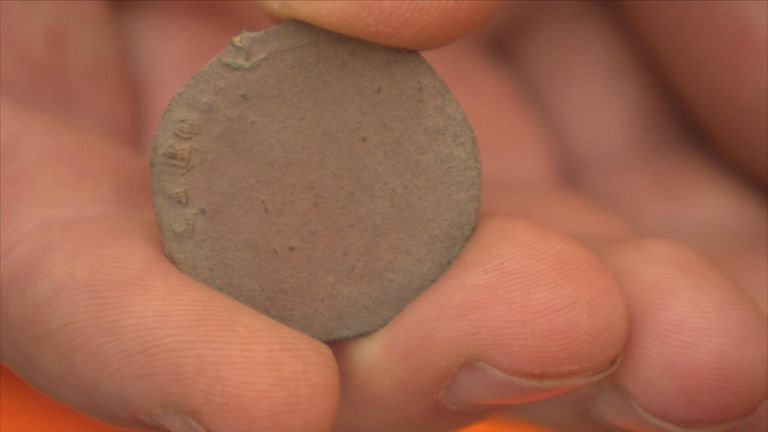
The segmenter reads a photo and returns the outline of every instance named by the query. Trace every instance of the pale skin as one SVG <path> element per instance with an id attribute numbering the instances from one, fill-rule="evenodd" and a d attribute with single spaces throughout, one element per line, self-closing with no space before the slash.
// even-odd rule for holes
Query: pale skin
<path id="1" fill-rule="evenodd" d="M 184 431 L 448 431 L 503 407 L 511 415 L 568 424 L 571 430 L 598 428 L 595 417 L 625 430 L 643 430 L 738 425 L 745 430 L 764 430 L 766 411 L 766 133 L 766 3 L 639 3 L 610 9 L 585 3 L 547 5 L 428 3 L 254 4 L 26 4 L 2 2 L 2 270 L 1 335 L 2 361 L 39 389 L 87 413 L 116 424 Z M 476 234 L 448 272 L 384 328 L 368 336 L 327 346 L 274 321 L 181 274 L 163 255 L 151 207 L 147 161 L 152 132 L 168 100 L 193 73 L 243 29 L 256 30 L 270 25 L 262 8 L 282 17 L 295 17 L 370 40 L 410 48 L 444 47 L 424 54 L 455 92 L 477 134 L 484 169 L 482 213 Z M 527 404 L 504 384 L 492 395 L 465 371 L 477 360 L 523 382 L 543 384 L 526 391 Z"/>

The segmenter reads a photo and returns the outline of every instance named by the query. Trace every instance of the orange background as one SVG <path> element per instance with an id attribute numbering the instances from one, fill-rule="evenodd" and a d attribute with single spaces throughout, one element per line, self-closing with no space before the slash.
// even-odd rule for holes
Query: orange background
<path id="1" fill-rule="evenodd" d="M 3 365 L 0 369 L 0 431 L 5 432 L 126 432 L 136 430 L 113 427 L 97 421 L 43 395 L 30 387 L 11 371 Z M 545 432 L 545 429 L 500 418 L 492 418 L 481 423 L 465 428 L 457 432 Z"/>

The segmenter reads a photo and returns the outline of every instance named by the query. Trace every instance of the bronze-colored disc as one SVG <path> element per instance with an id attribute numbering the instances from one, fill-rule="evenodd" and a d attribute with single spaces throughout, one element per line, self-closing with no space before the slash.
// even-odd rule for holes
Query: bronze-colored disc
<path id="1" fill-rule="evenodd" d="M 443 82 L 417 52 L 376 45 L 297 22 L 288 22 L 256 34 L 244 33 L 234 38 L 227 48 L 196 73 L 170 103 L 157 130 L 152 155 L 153 200 L 166 253 L 182 271 L 281 322 L 325 341 L 371 333 L 385 324 L 447 269 L 474 230 L 479 204 L 480 168 L 474 137 L 462 111 Z"/>

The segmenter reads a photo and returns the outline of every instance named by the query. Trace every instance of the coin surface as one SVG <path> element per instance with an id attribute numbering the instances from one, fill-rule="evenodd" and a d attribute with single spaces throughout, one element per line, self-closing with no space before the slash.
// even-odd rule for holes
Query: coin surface
<path id="1" fill-rule="evenodd" d="M 153 200 L 166 255 L 184 272 L 279 321 L 319 339 L 328 341 L 358 336 L 380 328 L 439 277 L 454 260 L 475 228 L 479 204 L 480 166 L 474 136 L 461 109 L 441 79 L 417 52 L 376 45 L 297 22 L 288 22 L 257 33 L 242 33 L 195 75 L 171 101 L 156 132 L 151 161 Z"/>

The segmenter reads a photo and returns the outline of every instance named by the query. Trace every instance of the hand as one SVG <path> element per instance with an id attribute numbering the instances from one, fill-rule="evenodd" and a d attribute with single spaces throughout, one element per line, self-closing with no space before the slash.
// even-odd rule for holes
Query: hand
<path id="1" fill-rule="evenodd" d="M 160 113 L 185 80 L 242 29 L 257 30 L 269 23 L 251 3 L 220 5 L 161 3 L 2 4 L 2 241 L 1 359 L 40 390 L 102 419 L 125 425 L 160 427 L 175 431 L 413 431 L 442 431 L 473 421 L 498 406 L 509 406 L 510 413 L 567 425 L 562 430 L 596 430 L 596 419 L 625 429 L 642 430 L 665 423 L 688 427 L 719 425 L 750 415 L 766 398 L 766 192 L 746 176 L 764 182 L 766 94 L 765 4 L 631 4 L 612 14 L 593 4 L 505 5 L 469 38 L 425 54 L 456 93 L 477 133 L 484 169 L 483 213 L 475 236 L 446 275 L 380 331 L 364 337 L 327 346 L 271 320 L 180 273 L 161 253 L 149 196 L 148 147 Z M 439 46 L 470 30 L 490 12 L 489 4 L 395 3 L 269 4 L 272 14 L 301 19 L 372 40 L 413 48 Z M 704 144 L 711 142 L 729 158 L 730 166 Z M 646 51 L 630 40 L 627 21 L 632 27 Z M 666 88 L 656 77 L 665 72 L 672 86 Z"/>

